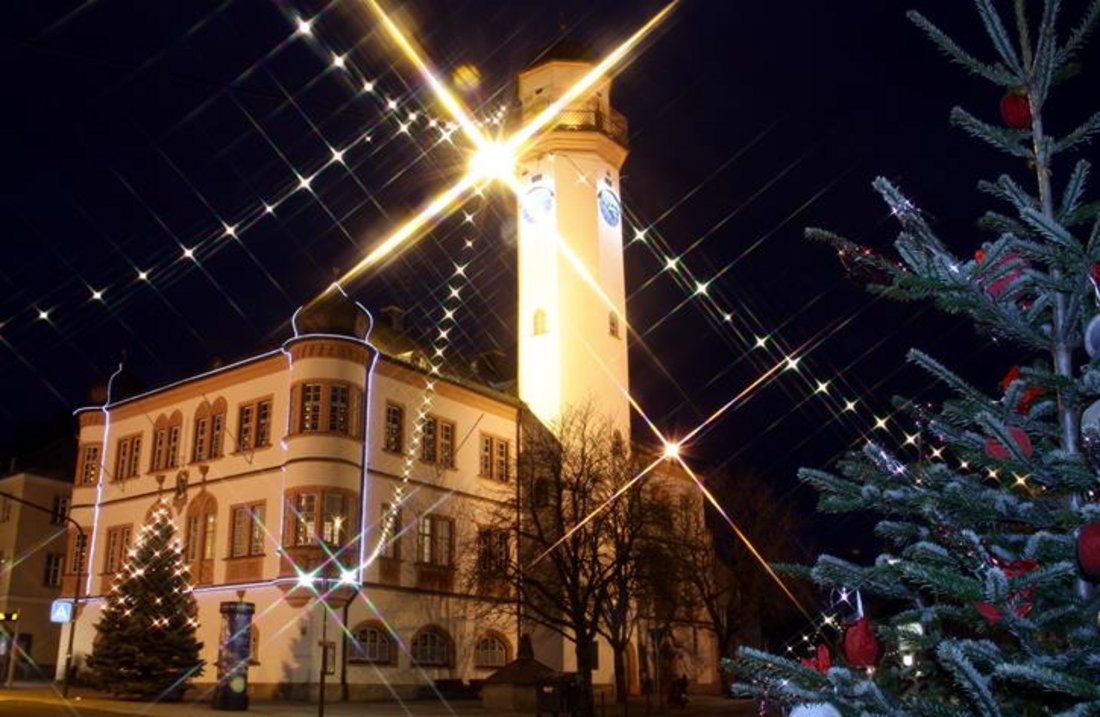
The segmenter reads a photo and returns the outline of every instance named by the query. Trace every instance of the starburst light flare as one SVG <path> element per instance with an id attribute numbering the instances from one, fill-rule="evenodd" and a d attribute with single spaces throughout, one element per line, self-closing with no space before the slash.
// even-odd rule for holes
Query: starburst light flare
<path id="1" fill-rule="evenodd" d="M 406 243 L 415 240 L 424 228 L 458 201 L 466 191 L 486 179 L 499 178 L 514 189 L 517 185 L 513 172 L 503 177 L 493 176 L 501 173 L 501 166 L 515 156 L 569 104 L 583 95 L 621 63 L 638 44 L 666 19 L 680 1 L 675 0 L 666 5 L 622 43 L 609 53 L 558 98 L 513 134 L 497 143 L 490 142 L 471 119 L 469 113 L 438 77 L 405 34 L 376 0 L 366 0 L 367 5 L 383 24 L 389 35 L 424 78 L 440 103 L 444 106 L 474 145 L 475 150 L 473 166 L 449 188 L 444 190 L 417 214 L 393 232 L 339 279 L 339 283 L 346 283 Z"/>

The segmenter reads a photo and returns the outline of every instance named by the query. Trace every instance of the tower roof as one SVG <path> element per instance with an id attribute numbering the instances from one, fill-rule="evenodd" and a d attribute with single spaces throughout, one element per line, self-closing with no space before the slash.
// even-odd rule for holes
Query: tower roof
<path id="1" fill-rule="evenodd" d="M 597 55 L 589 45 L 568 37 L 563 37 L 554 43 L 536 57 L 525 69 L 532 69 L 541 65 L 556 61 L 581 62 L 593 64 L 598 60 Z"/>
<path id="2" fill-rule="evenodd" d="M 329 290 L 322 296 L 301 308 L 293 320 L 294 332 L 296 336 L 307 334 L 337 334 L 364 340 L 370 327 L 369 316 L 355 303 L 340 290 Z"/>

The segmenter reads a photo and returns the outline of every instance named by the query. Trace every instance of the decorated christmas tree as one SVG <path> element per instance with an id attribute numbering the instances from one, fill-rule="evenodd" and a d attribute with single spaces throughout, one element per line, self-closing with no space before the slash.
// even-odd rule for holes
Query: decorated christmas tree
<path id="1" fill-rule="evenodd" d="M 96 686 L 117 696 L 135 699 L 175 700 L 181 697 L 191 678 L 202 674 L 203 661 L 198 657 L 203 644 L 196 640 L 197 607 L 169 508 L 161 503 L 155 507 L 147 524 L 142 527 L 113 585 L 96 628 L 97 634 L 89 664 Z"/>
<path id="2" fill-rule="evenodd" d="M 835 246 L 845 263 L 883 295 L 904 300 L 929 300 L 948 313 L 964 315 L 997 341 L 996 361 L 1011 356 L 1015 364 L 1003 379 L 967 380 L 926 352 L 910 351 L 910 360 L 948 388 L 950 397 L 937 406 L 896 399 L 896 405 L 918 431 L 908 445 L 869 442 L 843 459 L 835 472 L 804 469 L 799 477 L 820 492 L 820 510 L 837 513 L 868 511 L 880 516 L 876 531 L 886 547 L 869 565 L 825 555 L 800 572 L 837 598 L 828 622 L 838 628 L 805 645 L 811 652 L 801 660 L 745 649 L 734 667 L 745 689 L 795 707 L 793 715 L 1100 715 L 1100 589 L 1100 502 L 1100 203 L 1085 201 L 1089 163 L 1074 157 L 1100 129 L 1100 112 L 1061 134 L 1043 117 L 1052 93 L 1075 89 L 1091 99 L 1099 95 L 1074 77 L 1083 47 L 1100 14 L 1100 2 L 1089 0 L 1080 16 L 1063 23 L 1058 0 L 973 1 L 991 46 L 988 60 L 960 46 L 930 19 L 913 11 L 909 17 L 950 59 L 1003 92 L 999 118 L 981 118 L 957 107 L 951 121 L 977 140 L 1007 154 L 1001 175 L 981 185 L 975 198 L 996 208 L 977 218 L 986 240 L 980 247 L 971 237 L 941 237 L 900 189 L 881 177 L 873 183 L 901 225 L 896 258 L 822 230 L 810 230 L 810 236 Z"/>

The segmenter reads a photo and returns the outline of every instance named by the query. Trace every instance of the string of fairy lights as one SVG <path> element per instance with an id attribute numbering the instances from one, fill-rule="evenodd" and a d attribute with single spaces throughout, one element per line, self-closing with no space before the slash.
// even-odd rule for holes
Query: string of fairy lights
<path id="1" fill-rule="evenodd" d="M 457 152 L 455 133 L 467 131 L 460 120 L 433 113 L 416 104 L 415 97 L 387 91 L 386 82 L 360 72 L 348 54 L 325 49 L 314 18 L 295 18 L 293 37 L 307 39 L 328 53 L 329 70 L 349 77 L 362 95 L 373 98 L 379 110 L 379 117 L 353 137 L 337 145 L 327 145 L 328 155 L 308 169 L 296 170 L 281 189 L 226 218 L 218 218 L 216 224 L 130 266 L 131 273 L 84 283 L 85 299 L 48 292 L 31 303 L 26 313 L 6 320 L 0 327 L 4 344 L 23 327 L 34 322 L 59 323 L 71 307 L 73 316 L 86 305 L 110 305 L 118 311 L 144 288 L 181 280 L 190 270 L 203 270 L 204 259 L 234 244 L 244 246 L 246 236 L 254 232 L 260 237 L 266 222 L 282 213 L 294 197 L 303 196 L 324 205 L 313 189 L 316 182 L 327 172 L 349 171 L 357 159 L 373 157 L 391 142 L 406 138 L 418 143 L 421 160 L 440 148 Z M 728 300 L 720 280 L 746 253 L 704 278 L 691 270 L 686 255 L 717 230 L 720 225 L 695 240 L 686 251 L 675 253 L 656 228 L 627 213 L 636 229 L 630 244 L 647 248 L 662 266 L 654 276 L 667 275 L 684 293 L 682 301 L 666 317 L 683 305 L 698 306 L 725 341 L 741 352 L 734 361 L 753 360 L 766 374 L 765 385 L 781 373 L 798 375 L 810 392 L 801 402 L 817 396 L 828 402 L 835 421 L 860 416 L 856 406 L 867 403 L 836 373 L 820 379 L 811 373 L 805 358 L 837 328 L 824 332 L 813 341 L 796 348 L 786 347 L 776 330 L 768 330 L 753 312 Z M 430 365 L 399 482 L 382 534 L 392 535 L 393 519 L 411 476 L 422 437 L 422 427 L 434 395 L 434 379 L 444 367 L 451 333 L 455 328 L 463 287 L 470 285 L 471 243 L 465 243 L 461 260 L 454 263 L 453 283 L 440 304 Z M 475 128 L 504 127 L 508 107 L 500 105 L 472 121 Z M 730 401 L 689 434 L 694 441 L 740 404 Z M 889 417 L 872 415 L 872 430 L 888 430 Z M 338 216 L 327 212 L 334 224 L 351 237 Z M 253 127 L 274 147 L 274 142 L 264 133 L 259 123 L 251 119 Z M 652 327 L 636 336 L 642 344 Z M 397 181 L 410 165 L 389 180 Z M 680 448 L 683 441 L 669 443 Z M 264 270 L 253 254 L 252 260 Z"/>

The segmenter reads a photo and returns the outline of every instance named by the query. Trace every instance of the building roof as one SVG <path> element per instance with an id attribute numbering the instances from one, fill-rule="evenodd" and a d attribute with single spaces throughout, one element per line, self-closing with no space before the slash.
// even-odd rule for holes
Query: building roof
<path id="1" fill-rule="evenodd" d="M 598 57 L 591 47 L 570 37 L 562 37 L 541 53 L 529 64 L 525 67 L 525 71 L 554 61 L 581 62 L 592 64 L 598 61 Z"/>
<path id="2" fill-rule="evenodd" d="M 484 684 L 502 684 L 533 685 L 543 679 L 557 675 L 557 671 L 532 657 L 519 657 L 498 670 L 485 679 Z"/>

